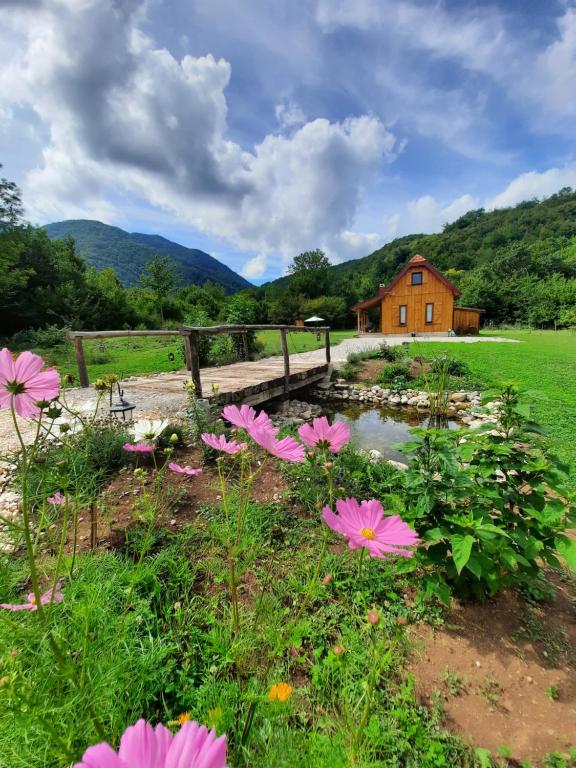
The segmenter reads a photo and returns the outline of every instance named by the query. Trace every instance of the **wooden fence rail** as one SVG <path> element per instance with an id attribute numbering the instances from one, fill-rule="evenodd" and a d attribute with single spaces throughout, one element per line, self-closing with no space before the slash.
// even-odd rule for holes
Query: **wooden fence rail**
<path id="1" fill-rule="evenodd" d="M 69 332 L 68 336 L 74 344 L 80 383 L 81 387 L 89 387 L 89 378 L 85 358 L 83 344 L 83 339 L 100 339 L 139 336 L 183 336 L 186 363 L 196 390 L 197 397 L 202 397 L 202 385 L 200 376 L 199 335 L 238 334 L 242 335 L 245 358 L 248 359 L 248 332 L 254 331 L 275 330 L 279 331 L 284 365 L 284 385 L 285 395 L 289 395 L 290 383 L 290 366 L 287 339 L 287 332 L 296 332 L 323 333 L 325 337 L 325 352 L 327 364 L 331 361 L 329 326 L 311 327 L 288 325 L 277 325 L 240 324 L 236 325 L 198 326 L 183 326 L 177 330 L 132 330 L 110 331 L 81 331 Z"/>

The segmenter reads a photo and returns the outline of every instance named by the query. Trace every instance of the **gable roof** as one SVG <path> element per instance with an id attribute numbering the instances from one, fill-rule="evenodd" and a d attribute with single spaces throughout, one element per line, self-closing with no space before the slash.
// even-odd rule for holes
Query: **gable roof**
<path id="1" fill-rule="evenodd" d="M 454 297 L 458 297 L 460 292 L 443 274 L 420 254 L 415 254 L 408 262 L 396 277 L 386 286 L 380 286 L 379 290 L 377 295 L 371 298 L 358 303 L 351 307 L 352 311 L 367 309 L 380 303 L 382 299 L 385 295 L 389 294 L 406 273 L 415 267 L 419 267 L 426 269 L 444 284 L 452 293 Z"/>
<path id="2" fill-rule="evenodd" d="M 383 294 L 389 294 L 406 273 L 410 271 L 414 266 L 426 269 L 443 283 L 452 293 L 454 297 L 460 296 L 460 292 L 443 274 L 419 253 L 412 257 L 401 271 L 384 289 Z"/>

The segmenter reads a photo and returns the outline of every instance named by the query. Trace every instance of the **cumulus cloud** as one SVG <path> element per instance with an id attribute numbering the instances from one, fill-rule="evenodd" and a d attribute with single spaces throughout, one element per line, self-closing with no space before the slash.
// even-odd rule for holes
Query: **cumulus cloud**
<path id="1" fill-rule="evenodd" d="M 245 262 L 241 270 L 242 275 L 249 280 L 253 280 L 262 277 L 268 268 L 268 257 L 263 254 L 259 254 Z"/>
<path id="2" fill-rule="evenodd" d="M 385 218 L 385 225 L 389 238 L 412 233 L 432 233 L 441 231 L 444 225 L 455 220 L 471 209 L 479 207 L 477 200 L 469 194 L 465 194 L 450 202 L 444 204 L 429 194 L 408 202 L 402 210 Z"/>
<path id="3" fill-rule="evenodd" d="M 22 23 L 18 15 L 12 18 L 27 42 L 0 77 L 0 96 L 8 105 L 15 96 L 35 110 L 49 131 L 49 142 L 43 153 L 44 165 L 29 173 L 24 186 L 26 196 L 37 218 L 89 215 L 110 219 L 115 215 L 107 201 L 111 188 L 130 191 L 205 232 L 222 236 L 239 247 L 260 253 L 244 266 L 253 277 L 264 266 L 266 256 L 276 252 L 287 260 L 303 248 L 321 246 L 352 228 L 363 185 L 371 179 L 382 161 L 391 160 L 400 147 L 394 135 L 374 116 L 364 115 L 334 123 L 322 118 L 309 122 L 295 104 L 278 105 L 279 122 L 294 129 L 289 135 L 268 135 L 249 152 L 227 137 L 227 103 L 225 93 L 231 74 L 230 64 L 209 54 L 198 57 L 186 55 L 178 61 L 168 50 L 159 48 L 140 29 L 145 7 L 143 0 L 62 0 Z"/>
<path id="4" fill-rule="evenodd" d="M 502 192 L 487 201 L 486 207 L 490 209 L 495 208 L 509 207 L 523 201 L 547 197 L 557 192 L 564 187 L 571 187 L 576 188 L 576 163 L 560 168 L 555 167 L 542 172 L 531 171 L 520 175 L 506 186 Z"/>
<path id="5" fill-rule="evenodd" d="M 306 121 L 306 116 L 300 106 L 293 102 L 291 101 L 286 103 L 276 104 L 275 111 L 276 118 L 281 129 L 290 128 L 297 125 L 303 125 Z"/>

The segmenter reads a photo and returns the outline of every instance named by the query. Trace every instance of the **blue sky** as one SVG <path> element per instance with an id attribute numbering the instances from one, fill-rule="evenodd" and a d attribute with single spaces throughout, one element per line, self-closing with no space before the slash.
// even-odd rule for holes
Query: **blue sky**
<path id="1" fill-rule="evenodd" d="M 576 1 L 501 0 L 493 3 L 456 0 L 97 0 L 0 0 L 0 157 L 4 174 L 22 185 L 28 218 L 38 224 L 69 218 L 95 218 L 133 231 L 154 232 L 209 252 L 257 284 L 282 274 L 292 257 L 303 249 L 322 247 L 334 262 L 362 256 L 397 236 L 413 232 L 433 232 L 471 208 L 505 206 L 576 184 Z"/>

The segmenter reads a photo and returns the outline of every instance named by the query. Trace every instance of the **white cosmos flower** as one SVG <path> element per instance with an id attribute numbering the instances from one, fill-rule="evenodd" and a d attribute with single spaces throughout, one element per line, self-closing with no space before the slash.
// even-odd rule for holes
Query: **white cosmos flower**
<path id="1" fill-rule="evenodd" d="M 135 443 L 156 441 L 169 424 L 168 420 L 155 420 L 143 419 L 134 423 L 132 429 Z"/>

